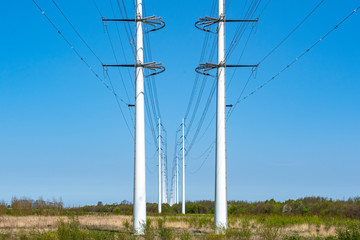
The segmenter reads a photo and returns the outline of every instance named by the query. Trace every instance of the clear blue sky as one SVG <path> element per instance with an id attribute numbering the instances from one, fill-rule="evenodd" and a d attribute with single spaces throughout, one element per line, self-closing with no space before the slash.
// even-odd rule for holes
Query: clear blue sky
<path id="1" fill-rule="evenodd" d="M 133 142 L 112 95 L 99 82 L 60 37 L 30 0 L 4 2 L 1 9 L 0 70 L 0 199 L 10 202 L 12 196 L 50 199 L 61 196 L 66 205 L 95 204 L 99 201 L 110 203 L 133 199 Z M 263 89 L 237 106 L 227 125 L 228 181 L 228 199 L 253 201 L 269 199 L 283 200 L 313 195 L 342 199 L 359 195 L 360 141 L 360 79 L 359 75 L 360 57 L 360 14 L 356 13 L 338 29 L 298 62 Z M 194 69 L 198 64 L 205 33 L 194 28 L 194 21 L 210 13 L 212 1 L 183 1 L 145 0 L 147 14 L 162 16 L 167 24 L 164 30 L 150 34 L 153 60 L 163 62 L 167 69 L 165 73 L 156 77 L 162 119 L 168 130 L 169 166 L 170 178 L 175 132 L 185 113 L 195 75 Z M 247 94 L 280 70 L 315 42 L 355 8 L 360 2 L 348 0 L 341 1 L 326 0 L 317 10 L 258 70 L 256 79 L 252 79 L 246 90 Z M 272 0 L 264 12 L 242 58 L 241 64 L 255 64 L 295 27 L 319 1 L 301 0 L 294 1 Z M 59 5 L 84 38 L 105 63 L 115 62 L 98 13 L 91 0 L 68 1 L 58 0 Z M 202 168 L 194 174 L 204 160 L 199 157 L 214 140 L 215 130 L 213 122 L 208 131 L 194 146 L 187 160 L 187 200 L 214 199 L 214 152 L 210 153 Z M 102 67 L 75 34 L 50 1 L 38 0 L 39 4 L 65 35 L 102 77 Z M 147 201 L 157 202 L 157 161 L 151 133 L 147 129 Z M 235 102 L 249 73 L 249 69 L 238 69 L 227 93 L 228 105 Z M 232 0 L 227 10 L 227 18 L 240 18 L 245 2 Z M 120 62 L 125 63 L 113 24 L 109 28 Z M 119 94 L 126 99 L 118 74 L 114 68 L 110 73 Z M 128 61 L 133 62 L 123 25 L 119 25 Z M 112 15 L 109 1 L 98 1 L 99 7 L 105 16 Z M 242 41 L 227 62 L 235 64 L 243 48 Z M 215 113 L 215 104 L 213 100 L 200 135 Z M 236 23 L 227 25 L 228 47 L 236 29 Z M 127 71 L 121 70 L 131 98 L 133 91 Z M 207 99 L 213 79 L 209 79 L 204 91 L 203 101 Z M 132 1 L 126 1 L 129 16 L 134 16 Z M 196 120 L 200 118 L 204 105 L 202 100 Z M 261 11 L 267 1 L 263 1 L 260 6 Z M 229 79 L 234 70 L 228 69 Z"/>

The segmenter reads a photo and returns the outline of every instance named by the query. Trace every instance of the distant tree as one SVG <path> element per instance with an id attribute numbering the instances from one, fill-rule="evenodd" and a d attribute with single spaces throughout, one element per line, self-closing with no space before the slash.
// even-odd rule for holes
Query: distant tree
<path id="1" fill-rule="evenodd" d="M 198 213 L 198 205 L 195 203 L 187 203 L 185 207 L 186 207 L 186 213 L 194 214 Z"/>
<path id="2" fill-rule="evenodd" d="M 28 215 L 32 214 L 33 211 L 32 210 L 33 201 L 30 199 L 24 198 L 18 199 L 15 197 L 13 198 L 12 199 L 12 205 L 13 213 L 17 215 Z"/>
<path id="3" fill-rule="evenodd" d="M 205 206 L 201 204 L 198 204 L 198 213 L 201 214 L 207 214 L 208 212 L 208 208 Z"/>
<path id="4" fill-rule="evenodd" d="M 7 208 L 5 203 L 6 202 L 2 201 L 0 203 L 0 215 L 5 215 L 6 213 Z"/>

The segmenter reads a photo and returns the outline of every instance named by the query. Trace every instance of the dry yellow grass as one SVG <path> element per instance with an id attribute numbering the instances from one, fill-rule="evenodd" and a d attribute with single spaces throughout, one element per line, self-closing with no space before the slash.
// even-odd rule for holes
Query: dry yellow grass
<path id="1" fill-rule="evenodd" d="M 69 217 L 49 216 L 0 216 L 0 233 L 16 233 L 20 231 L 29 231 L 33 230 L 40 231 L 51 231 L 55 229 L 60 219 L 66 222 L 69 221 Z M 97 229 L 121 231 L 125 231 L 125 222 L 128 222 L 131 229 L 132 225 L 132 216 L 110 215 L 88 215 L 86 216 L 79 216 L 78 218 L 80 225 L 85 226 L 91 229 Z M 295 233 L 301 236 L 307 237 L 314 236 L 320 236 L 324 237 L 333 236 L 337 233 L 335 227 L 326 227 L 322 225 L 318 226 L 306 224 L 299 224 L 297 225 L 290 225 L 282 228 L 281 232 L 287 235 L 291 235 Z M 203 232 L 212 232 L 212 224 L 204 225 L 200 227 L 189 223 L 189 218 L 185 216 L 186 217 L 173 217 L 164 222 L 164 227 L 178 231 Z M 235 229 L 240 229 L 242 224 L 242 219 L 235 219 L 231 226 Z M 251 230 L 255 231 L 262 226 L 254 221 L 250 221 Z M 161 217 L 149 217 L 152 221 L 154 227 L 157 227 L 157 220 Z"/>
<path id="2" fill-rule="evenodd" d="M 68 217 L 58 216 L 2 216 L 0 219 L 0 229 L 7 229 L 26 228 L 35 229 L 52 228 L 56 228 L 59 220 L 68 221 L 69 219 Z M 105 216 L 90 215 L 88 216 L 79 216 L 78 219 L 81 225 L 89 227 L 107 229 L 119 229 L 124 228 L 124 224 L 126 221 L 131 222 L 131 216 L 117 216 L 113 215 Z"/>

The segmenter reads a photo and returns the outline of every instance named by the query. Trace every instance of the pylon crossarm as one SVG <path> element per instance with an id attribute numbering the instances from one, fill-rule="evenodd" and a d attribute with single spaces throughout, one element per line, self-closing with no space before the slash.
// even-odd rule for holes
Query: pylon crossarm
<path id="1" fill-rule="evenodd" d="M 151 16 L 152 17 L 147 17 L 142 19 L 142 21 L 146 24 L 150 25 L 150 26 L 154 27 L 153 29 L 146 31 L 148 32 L 152 32 L 157 31 L 165 27 L 165 23 L 162 19 L 161 17 Z"/>
<path id="2" fill-rule="evenodd" d="M 217 32 L 212 31 L 208 28 L 212 25 L 221 22 L 258 22 L 258 19 L 250 20 L 247 19 L 243 20 L 237 20 L 225 19 L 224 17 L 220 18 L 216 18 L 205 16 L 207 17 L 201 18 L 198 19 L 200 20 L 195 23 L 195 27 L 198 28 L 198 29 L 206 32 L 217 33 Z"/>
<path id="3" fill-rule="evenodd" d="M 219 19 L 211 17 L 207 17 L 207 16 L 203 18 L 199 18 L 199 21 L 195 22 L 195 27 L 200 30 L 207 32 L 216 33 L 212 31 L 207 28 L 214 24 L 218 22 L 219 20 Z"/>
<path id="4" fill-rule="evenodd" d="M 213 32 L 208 29 L 207 28 L 212 25 L 218 22 L 219 19 L 211 17 L 206 17 L 202 18 L 199 18 L 199 22 L 198 20 L 195 24 L 195 27 L 200 30 L 207 32 L 210 32 L 215 33 Z"/>
<path id="5" fill-rule="evenodd" d="M 153 16 L 141 18 L 131 19 L 108 19 L 103 17 L 102 20 L 105 26 L 107 26 L 107 22 L 136 22 L 140 21 L 154 28 L 151 28 L 153 29 L 147 30 L 147 32 L 151 32 L 159 30 L 165 27 L 165 23 L 162 19 L 161 17 L 156 17 L 155 15 Z"/>
<path id="6" fill-rule="evenodd" d="M 237 67 L 253 68 L 257 68 L 258 66 L 258 64 L 254 64 L 256 65 L 218 65 L 220 66 L 224 66 L 228 68 Z"/>
<path id="7" fill-rule="evenodd" d="M 142 67 L 150 70 L 154 72 L 144 77 L 148 77 L 156 75 L 164 72 L 165 71 L 165 67 L 161 63 L 153 62 L 149 62 L 151 63 L 137 64 L 116 64 L 112 65 L 104 64 L 103 65 L 104 70 L 107 71 L 109 67 Z"/>
<path id="8" fill-rule="evenodd" d="M 152 71 L 154 72 L 144 77 L 148 77 L 156 75 L 164 72 L 165 71 L 165 67 L 161 64 L 163 63 L 150 62 L 152 63 L 148 63 L 142 64 L 140 65 L 143 66 L 143 67 Z"/>
<path id="9" fill-rule="evenodd" d="M 206 64 L 201 64 L 194 70 L 198 73 L 206 76 L 213 76 L 210 74 L 206 72 L 208 71 L 218 67 L 218 65 L 217 64 L 209 63 L 204 63 Z"/>
<path id="10" fill-rule="evenodd" d="M 252 65 L 236 65 L 218 64 L 210 63 L 206 63 L 204 64 L 200 64 L 195 70 L 197 73 L 208 76 L 212 76 L 211 74 L 207 73 L 209 71 L 216 68 L 221 67 L 231 68 L 238 67 L 256 68 L 258 67 L 258 64 Z"/>

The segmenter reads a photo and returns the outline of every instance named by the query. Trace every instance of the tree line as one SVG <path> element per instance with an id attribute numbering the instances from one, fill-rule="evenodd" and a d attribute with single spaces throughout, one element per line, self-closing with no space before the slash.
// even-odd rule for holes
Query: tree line
<path id="1" fill-rule="evenodd" d="M 296 215 L 315 215 L 320 216 L 343 217 L 355 219 L 360 219 L 360 197 L 350 198 L 347 200 L 336 200 L 320 197 L 306 197 L 295 200 L 279 201 L 272 200 L 254 202 L 240 201 L 228 201 L 228 211 L 229 215 L 266 214 Z M 132 203 L 125 201 L 120 203 L 106 204 L 99 202 L 95 205 L 90 205 L 75 207 L 64 207 L 62 200 L 43 201 L 43 199 L 33 200 L 26 198 L 13 198 L 10 204 L 7 205 L 4 201 L 0 202 L 0 215 L 72 215 L 91 214 L 95 213 L 127 215 L 132 215 L 133 211 L 133 207 Z M 214 201 L 203 200 L 203 201 L 186 202 L 186 214 L 214 214 Z M 172 206 L 163 203 L 162 208 L 162 215 L 175 215 L 181 213 L 181 204 L 176 204 Z M 158 206 L 156 203 L 147 203 L 147 212 L 151 215 L 158 215 Z"/>

